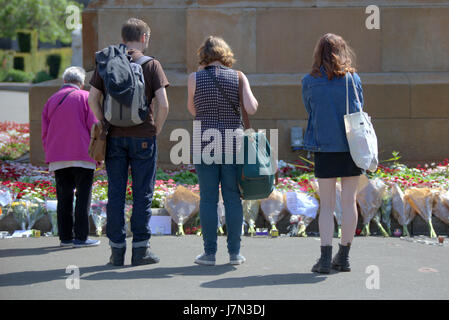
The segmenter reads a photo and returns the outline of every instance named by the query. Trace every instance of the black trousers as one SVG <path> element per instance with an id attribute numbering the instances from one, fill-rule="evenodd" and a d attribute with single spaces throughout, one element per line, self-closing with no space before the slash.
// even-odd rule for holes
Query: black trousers
<path id="1" fill-rule="evenodd" d="M 76 240 L 84 241 L 87 239 L 89 231 L 89 217 L 94 170 L 77 167 L 70 167 L 55 171 L 56 188 L 57 198 L 57 214 L 59 238 L 62 241 L 72 241 L 74 236 Z M 75 221 L 73 221 L 73 209 L 74 195 L 76 196 L 75 213 Z"/>

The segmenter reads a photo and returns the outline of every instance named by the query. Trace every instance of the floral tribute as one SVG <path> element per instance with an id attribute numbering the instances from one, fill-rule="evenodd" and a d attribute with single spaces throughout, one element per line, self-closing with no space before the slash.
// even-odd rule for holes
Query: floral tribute
<path id="1" fill-rule="evenodd" d="M 421 164 L 411 168 L 399 162 L 400 157 L 398 152 L 393 152 L 393 158 L 381 162 L 376 172 L 365 174 L 370 183 L 359 190 L 358 203 L 364 223 L 361 235 L 370 235 L 369 225 L 371 221 L 375 223 L 383 236 L 390 236 L 396 234 L 391 229 L 391 222 L 394 218 L 402 227 L 402 235 L 409 235 L 408 225 L 418 214 L 427 223 L 430 237 L 437 236 L 432 224 L 432 216 L 436 217 L 445 224 L 449 224 L 449 159 L 429 164 Z M 28 228 L 46 212 L 55 224 L 56 192 L 54 174 L 48 171 L 48 167 L 39 167 L 16 160 L 29 151 L 29 125 L 3 121 L 0 126 L 0 219 L 11 213 L 23 228 Z M 270 199 L 263 199 L 256 201 L 243 201 L 244 219 L 249 226 L 248 233 L 254 236 L 256 218 L 261 215 L 270 222 L 272 231 L 276 231 L 276 225 L 282 214 L 288 213 L 285 194 L 295 192 L 298 199 L 306 199 L 311 196 L 319 200 L 319 192 L 314 175 L 314 162 L 301 156 L 297 161 L 288 163 L 282 160 L 278 161 L 279 177 L 275 192 Z M 170 214 L 178 225 L 177 234 L 202 234 L 197 212 L 199 193 L 198 178 L 193 165 L 182 165 L 173 170 L 157 170 L 152 203 L 152 208 L 168 208 L 167 199 L 171 200 Z M 92 193 L 92 205 L 91 214 L 96 226 L 96 234 L 102 234 L 105 222 L 104 208 L 108 198 L 108 183 L 106 171 L 102 165 L 95 172 Z M 132 176 L 130 172 L 126 193 L 127 223 L 132 213 Z M 298 230 L 290 234 L 306 236 L 304 228 L 310 223 L 309 218 L 304 225 L 306 216 L 297 215 L 302 219 L 290 222 L 297 224 Z M 173 195 L 179 193 L 195 202 L 194 208 L 187 211 Z M 337 206 L 334 214 L 339 225 L 341 218 L 341 211 Z M 188 219 L 194 222 L 183 230 L 183 226 Z M 224 228 L 219 228 L 220 235 Z"/>

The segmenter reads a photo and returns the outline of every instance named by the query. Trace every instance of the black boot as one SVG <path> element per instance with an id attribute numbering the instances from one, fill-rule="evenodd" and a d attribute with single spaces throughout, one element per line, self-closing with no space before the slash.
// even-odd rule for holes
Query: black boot
<path id="1" fill-rule="evenodd" d="M 111 247 L 111 251 L 110 264 L 111 264 L 115 266 L 123 266 L 124 264 L 124 260 L 126 248 L 119 248 Z"/>
<path id="2" fill-rule="evenodd" d="M 339 245 L 339 250 L 337 254 L 335 256 L 332 261 L 332 268 L 339 271 L 347 272 L 351 271 L 350 265 L 349 262 L 349 253 L 350 247 L 350 243 L 346 245 L 348 246 L 344 246 L 340 244 Z"/>
<path id="3" fill-rule="evenodd" d="M 160 260 L 155 254 L 151 252 L 149 248 L 145 247 L 142 247 L 138 248 L 133 248 L 132 251 L 132 265 L 134 266 L 150 264 L 158 263 Z"/>
<path id="4" fill-rule="evenodd" d="M 312 272 L 325 273 L 327 274 L 330 273 L 331 268 L 332 250 L 332 246 L 321 246 L 321 256 L 319 260 L 317 262 L 312 268 Z"/>

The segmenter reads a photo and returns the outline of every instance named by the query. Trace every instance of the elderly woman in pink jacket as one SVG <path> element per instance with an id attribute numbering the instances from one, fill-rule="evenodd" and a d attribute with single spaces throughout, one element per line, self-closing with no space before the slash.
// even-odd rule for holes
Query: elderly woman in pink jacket
<path id="1" fill-rule="evenodd" d="M 42 141 L 46 157 L 46 161 L 49 165 L 49 170 L 55 172 L 57 199 L 57 216 L 60 245 L 66 246 L 82 247 L 100 245 L 98 240 L 88 239 L 89 225 L 88 217 L 90 206 L 93 177 L 97 162 L 88 156 L 88 150 L 90 139 L 90 131 L 93 124 L 98 122 L 88 104 L 88 91 L 83 90 L 85 77 L 85 71 L 78 67 L 69 67 L 63 74 L 64 85 L 54 94 L 50 97 L 45 105 L 42 115 Z M 75 211 L 75 221 L 73 224 L 73 208 L 74 192 L 76 197 Z"/>

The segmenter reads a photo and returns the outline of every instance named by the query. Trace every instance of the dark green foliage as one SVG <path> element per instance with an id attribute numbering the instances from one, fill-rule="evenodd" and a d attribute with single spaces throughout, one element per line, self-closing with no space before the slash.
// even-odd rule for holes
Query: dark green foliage
<path id="1" fill-rule="evenodd" d="M 49 75 L 53 78 L 57 78 L 59 74 L 59 69 L 60 71 L 62 57 L 58 54 L 52 54 L 48 56 L 46 62 L 49 67 Z"/>

